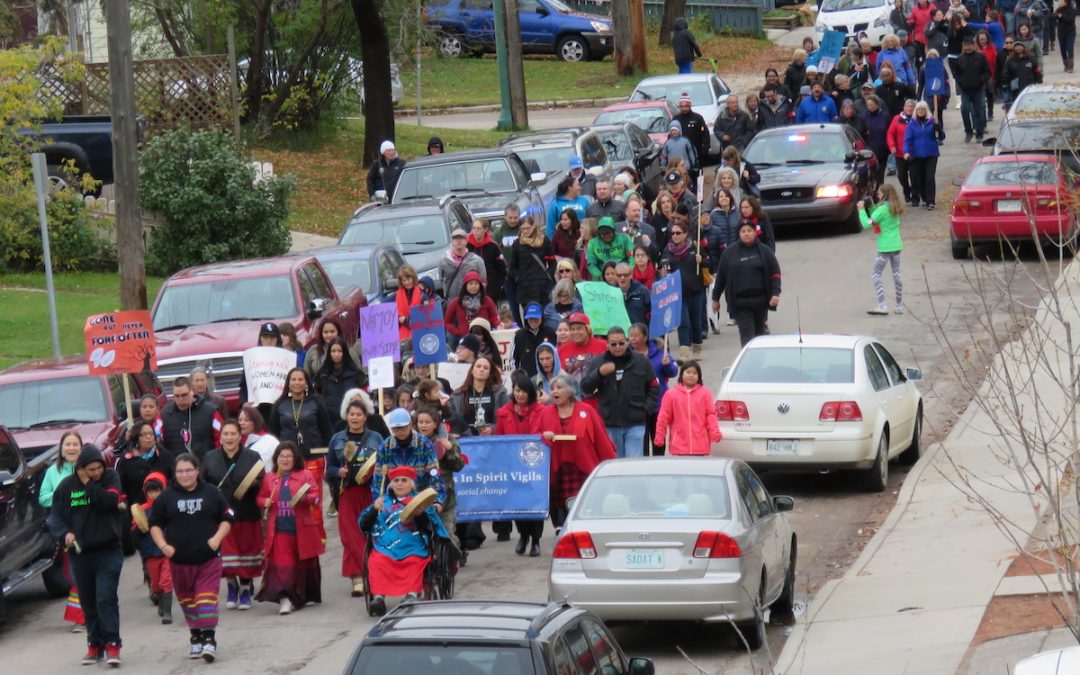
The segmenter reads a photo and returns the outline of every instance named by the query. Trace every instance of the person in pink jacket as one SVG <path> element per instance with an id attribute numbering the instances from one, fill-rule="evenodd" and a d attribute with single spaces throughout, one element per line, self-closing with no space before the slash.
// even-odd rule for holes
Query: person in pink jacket
<path id="1" fill-rule="evenodd" d="M 677 384 L 668 390 L 663 397 L 656 427 L 654 444 L 662 446 L 670 428 L 670 437 L 667 441 L 667 452 L 672 455 L 709 455 L 712 443 L 720 441 L 722 437 L 710 391 L 704 386 L 701 369 L 697 361 L 689 360 L 683 364 Z"/>

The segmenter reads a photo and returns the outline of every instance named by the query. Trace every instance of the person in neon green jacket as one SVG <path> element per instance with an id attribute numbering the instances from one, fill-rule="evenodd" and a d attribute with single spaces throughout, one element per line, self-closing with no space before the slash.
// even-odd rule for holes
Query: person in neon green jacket
<path id="1" fill-rule="evenodd" d="M 895 312 L 899 314 L 903 313 L 902 291 L 903 287 L 901 275 L 900 255 L 903 247 L 900 234 L 901 216 L 904 211 L 903 204 L 897 195 L 895 188 L 890 184 L 883 184 L 879 189 L 877 195 L 878 204 L 871 210 L 866 209 L 864 201 L 860 200 L 856 206 L 863 229 L 872 229 L 877 235 L 877 251 L 871 276 L 877 297 L 877 306 L 867 312 L 872 315 L 885 315 L 889 313 L 886 303 L 884 286 L 881 275 L 887 263 L 891 266 L 896 298 Z"/>

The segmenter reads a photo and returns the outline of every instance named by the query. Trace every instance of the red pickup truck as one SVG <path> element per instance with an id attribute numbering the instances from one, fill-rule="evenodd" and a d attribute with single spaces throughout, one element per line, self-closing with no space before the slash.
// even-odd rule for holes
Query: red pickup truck
<path id="1" fill-rule="evenodd" d="M 268 321 L 293 323 L 300 343 L 308 348 L 316 342 L 315 328 L 322 317 L 333 316 L 341 323 L 346 341 L 351 344 L 358 337 L 359 309 L 367 303 L 363 290 L 358 288 L 345 298 L 340 298 L 321 264 L 310 254 L 298 253 L 280 257 L 212 264 L 182 270 L 168 279 L 159 292 L 152 311 L 157 348 L 158 375 L 167 394 L 171 394 L 173 382 L 179 377 L 186 376 L 197 366 L 203 366 L 214 378 L 215 392 L 225 398 L 231 411 L 236 412 L 239 406 L 239 385 L 243 370 L 243 351 L 257 344 L 260 325 Z"/>

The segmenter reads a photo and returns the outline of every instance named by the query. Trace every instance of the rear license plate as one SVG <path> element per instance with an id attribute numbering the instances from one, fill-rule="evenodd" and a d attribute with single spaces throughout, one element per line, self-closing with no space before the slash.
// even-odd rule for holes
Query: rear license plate
<path id="1" fill-rule="evenodd" d="M 798 440 L 794 439 L 768 439 L 766 446 L 766 454 L 771 455 L 796 455 L 798 451 Z"/>
<path id="2" fill-rule="evenodd" d="M 624 552 L 625 569 L 635 570 L 642 569 L 664 569 L 664 553 L 662 550 L 646 549 L 632 549 Z"/>
<path id="3" fill-rule="evenodd" d="M 1022 211 L 1021 200 L 998 200 L 996 203 L 996 211 L 1004 213 L 1016 213 Z"/>

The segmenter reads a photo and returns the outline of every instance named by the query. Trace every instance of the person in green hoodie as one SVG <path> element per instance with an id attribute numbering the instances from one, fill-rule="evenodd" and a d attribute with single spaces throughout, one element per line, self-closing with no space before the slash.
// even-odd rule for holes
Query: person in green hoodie
<path id="1" fill-rule="evenodd" d="M 588 269 L 592 279 L 597 280 L 603 279 L 602 268 L 609 261 L 616 263 L 629 262 L 632 258 L 634 246 L 633 241 L 627 234 L 616 232 L 614 220 L 609 216 L 605 216 L 599 219 L 597 230 L 599 235 L 589 240 L 587 247 L 587 261 Z"/>
<path id="2" fill-rule="evenodd" d="M 872 315 L 885 315 L 889 313 L 886 304 L 884 286 L 881 275 L 887 263 L 891 266 L 895 290 L 896 300 L 895 313 L 900 314 L 904 312 L 900 260 L 902 245 L 900 230 L 901 223 L 900 218 L 904 211 L 903 204 L 897 195 L 895 188 L 891 184 L 885 183 L 879 189 L 877 195 L 878 204 L 869 210 L 862 199 L 857 204 L 857 209 L 863 229 L 872 229 L 877 236 L 877 251 L 871 277 L 873 281 L 877 297 L 877 307 L 867 311 Z"/>

